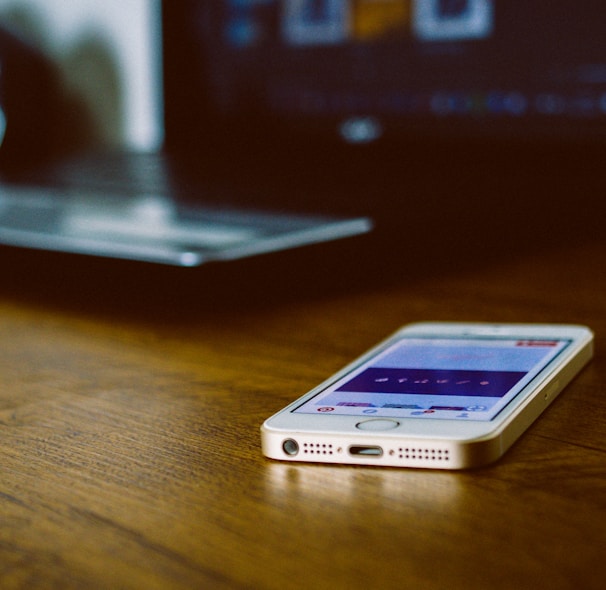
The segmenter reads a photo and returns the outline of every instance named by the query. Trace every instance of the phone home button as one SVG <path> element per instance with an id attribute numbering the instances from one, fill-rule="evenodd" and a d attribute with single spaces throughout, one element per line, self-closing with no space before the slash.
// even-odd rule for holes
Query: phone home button
<path id="1" fill-rule="evenodd" d="M 370 431 L 381 431 L 390 430 L 396 428 L 400 425 L 400 422 L 390 419 L 369 419 L 356 424 L 356 428 L 363 430 Z"/>

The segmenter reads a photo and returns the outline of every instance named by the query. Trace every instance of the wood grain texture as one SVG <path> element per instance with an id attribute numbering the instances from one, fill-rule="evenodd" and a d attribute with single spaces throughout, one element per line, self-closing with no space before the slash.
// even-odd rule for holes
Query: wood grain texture
<path id="1" fill-rule="evenodd" d="M 297 256 L 187 275 L 165 271 L 148 271 L 75 261 L 69 269 L 61 257 L 42 258 L 11 252 L 1 255 L 10 277 L 0 292 L 0 586 L 5 589 L 331 588 L 400 588 L 447 589 L 502 588 L 596 589 L 603 587 L 601 568 L 606 552 L 606 339 L 606 242 L 595 240 L 420 270 L 369 277 L 373 264 L 358 267 L 365 280 L 346 280 L 350 268 L 323 290 L 322 253 Z M 259 428 L 263 420 L 403 324 L 429 319 L 585 323 L 596 331 L 596 358 L 502 460 L 488 468 L 460 473 L 331 466 L 285 465 L 261 457 Z M 222 287 L 210 288 L 208 280 L 221 277 Z M 280 289 L 270 288 L 278 276 L 285 282 Z M 310 288 L 314 275 L 320 285 Z"/>

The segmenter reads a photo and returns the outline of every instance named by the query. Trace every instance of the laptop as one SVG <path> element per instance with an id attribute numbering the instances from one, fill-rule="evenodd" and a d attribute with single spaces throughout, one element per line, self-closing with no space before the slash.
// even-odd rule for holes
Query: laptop
<path id="1" fill-rule="evenodd" d="M 573 7 L 561 0 L 544 4 L 488 0 L 182 0 L 162 4 L 165 125 L 165 147 L 159 154 L 95 154 L 28 170 L 24 178 L 9 174 L 0 185 L 0 244 L 183 266 L 229 260 L 360 235 L 370 231 L 375 219 L 389 219 L 396 228 L 421 209 L 437 168 L 447 177 L 440 189 L 447 192 L 453 178 L 475 173 L 481 160 L 470 161 L 468 147 L 481 145 L 474 158 L 488 146 L 513 142 L 517 148 L 533 142 L 601 142 L 606 128 L 606 39 L 602 34 L 605 18 L 601 1 L 579 0 Z"/>

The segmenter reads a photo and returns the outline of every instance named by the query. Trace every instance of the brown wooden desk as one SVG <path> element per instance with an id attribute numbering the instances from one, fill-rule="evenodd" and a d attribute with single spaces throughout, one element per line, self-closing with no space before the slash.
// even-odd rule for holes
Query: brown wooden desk
<path id="1" fill-rule="evenodd" d="M 405 266 L 388 278 L 385 267 L 374 277 L 367 267 L 359 281 L 336 278 L 330 288 L 307 289 L 315 273 L 294 272 L 287 256 L 279 269 L 264 261 L 184 275 L 169 270 L 162 280 L 125 265 L 120 272 L 99 262 L 66 270 L 64 259 L 8 252 L 1 261 L 11 269 L 0 291 L 0 587 L 5 588 L 167 589 L 172 588 L 326 588 L 471 589 L 518 588 L 581 589 L 603 588 L 606 547 L 606 242 L 596 239 L 518 253 L 477 264 L 446 265 L 408 273 Z M 258 428 L 264 419 L 404 323 L 427 319 L 586 323 L 596 331 L 596 358 L 499 463 L 477 471 L 451 472 L 279 464 L 261 457 Z M 224 287 L 208 290 L 208 273 L 224 278 Z"/>

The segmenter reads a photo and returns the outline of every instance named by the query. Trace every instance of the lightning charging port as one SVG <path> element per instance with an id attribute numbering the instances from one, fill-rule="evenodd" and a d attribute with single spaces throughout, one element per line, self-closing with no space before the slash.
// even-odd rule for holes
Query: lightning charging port
<path id="1" fill-rule="evenodd" d="M 383 454 L 383 450 L 380 446 L 359 445 L 349 446 L 349 454 L 353 456 L 364 457 L 381 457 Z"/>

